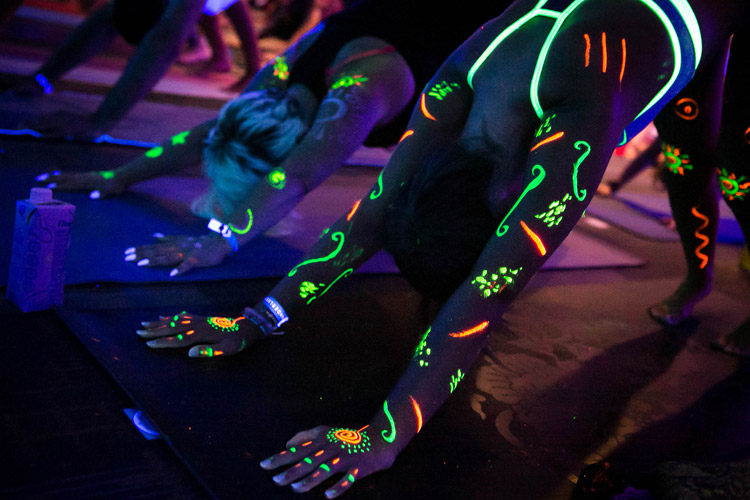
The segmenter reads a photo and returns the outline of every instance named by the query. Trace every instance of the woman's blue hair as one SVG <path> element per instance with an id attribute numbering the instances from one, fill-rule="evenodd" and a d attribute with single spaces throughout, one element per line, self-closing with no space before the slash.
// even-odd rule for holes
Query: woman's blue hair
<path id="1" fill-rule="evenodd" d="M 211 189 L 193 202 L 192 209 L 195 214 L 204 217 L 230 218 L 240 202 L 245 199 L 250 188 L 260 179 L 282 163 L 309 128 L 300 117 L 287 117 L 286 104 L 284 97 L 274 96 L 265 91 L 257 91 L 242 95 L 228 102 L 221 110 L 216 126 L 211 130 L 203 154 L 203 170 L 212 183 Z"/>

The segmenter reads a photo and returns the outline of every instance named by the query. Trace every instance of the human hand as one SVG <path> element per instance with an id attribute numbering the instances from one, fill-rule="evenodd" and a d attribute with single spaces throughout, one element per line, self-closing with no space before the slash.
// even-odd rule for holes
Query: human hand
<path id="1" fill-rule="evenodd" d="M 124 261 L 133 262 L 140 267 L 172 266 L 178 265 L 168 273 L 172 277 L 186 272 L 194 268 L 216 266 L 233 250 L 223 237 L 213 233 L 199 237 L 186 236 L 182 235 L 164 236 L 158 233 L 154 235 L 159 242 L 153 244 L 125 249 Z"/>
<path id="2" fill-rule="evenodd" d="M 67 111 L 58 111 L 53 113 L 42 115 L 31 119 L 21 124 L 22 128 L 32 129 L 45 137 L 72 140 L 93 141 L 105 133 L 102 127 L 95 123 L 93 115 L 84 115 Z"/>
<path id="3" fill-rule="evenodd" d="M 345 474 L 334 486 L 326 490 L 325 495 L 328 499 L 336 498 L 346 492 L 355 481 L 391 466 L 395 458 L 394 448 L 389 448 L 383 439 L 371 438 L 367 431 L 367 426 L 359 430 L 319 426 L 313 429 L 297 433 L 287 444 L 287 449 L 264 460 L 260 464 L 263 469 L 270 470 L 297 462 L 294 466 L 273 477 L 275 483 L 281 486 L 290 484 L 293 491 L 300 493 L 309 491 L 330 477 L 339 474 Z"/>
<path id="4" fill-rule="evenodd" d="M 193 345 L 187 354 L 191 357 L 198 358 L 206 358 L 231 355 L 238 353 L 254 343 L 263 336 L 262 332 L 255 324 L 243 317 L 233 318 L 196 316 L 184 311 L 178 315 L 167 317 L 161 317 L 158 321 L 141 323 L 146 329 L 135 332 L 143 339 L 152 339 L 146 344 L 152 348 L 179 348 Z"/>
<path id="5" fill-rule="evenodd" d="M 111 171 L 61 173 L 59 170 L 54 172 L 42 174 L 36 177 L 36 181 L 42 183 L 48 188 L 63 191 L 89 191 L 89 198 L 96 199 L 119 194 L 125 190 L 127 186 L 117 179 L 115 172 Z"/>

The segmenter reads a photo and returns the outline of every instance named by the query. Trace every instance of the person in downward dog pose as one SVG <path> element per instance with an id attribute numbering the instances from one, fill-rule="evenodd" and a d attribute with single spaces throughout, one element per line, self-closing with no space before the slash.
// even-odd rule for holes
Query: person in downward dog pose
<path id="1" fill-rule="evenodd" d="M 431 1 L 363 0 L 331 17 L 256 74 L 245 93 L 224 106 L 219 117 L 174 136 L 119 169 L 98 172 L 43 174 L 38 179 L 59 190 L 89 190 L 93 198 L 117 194 L 140 180 L 178 171 L 203 161 L 205 173 L 213 183 L 208 193 L 193 203 L 193 213 L 232 224 L 236 238 L 230 242 L 213 232 L 198 239 L 185 236 L 162 237 L 156 244 L 129 248 L 124 258 L 142 266 L 171 266 L 171 275 L 182 274 L 192 268 L 218 264 L 232 252 L 282 219 L 305 195 L 333 173 L 360 145 L 389 146 L 398 143 L 420 91 L 447 57 L 485 21 L 499 15 L 510 1 L 488 2 L 473 0 L 464 14 L 457 20 L 449 0 Z M 450 30 L 439 30 L 439 26 L 450 26 Z"/>
<path id="2" fill-rule="evenodd" d="M 705 0 L 519 0 L 501 16 L 485 24 L 451 55 L 421 94 L 406 131 L 373 189 L 326 231 L 304 259 L 287 274 L 261 302 L 234 318 L 200 317 L 185 313 L 163 321 L 147 322 L 138 333 L 153 348 L 188 347 L 191 357 L 210 357 L 238 353 L 303 314 L 380 248 L 389 249 L 409 283 L 426 295 L 443 300 L 443 306 L 417 344 L 409 367 L 370 421 L 342 427 L 321 426 L 301 432 L 288 441 L 286 449 L 260 462 L 265 470 L 291 466 L 272 477 L 276 483 L 304 493 L 334 475 L 338 481 L 325 492 L 327 498 L 338 497 L 367 475 L 387 468 L 459 384 L 493 329 L 500 328 L 505 310 L 573 228 L 594 194 L 614 148 L 646 126 L 695 74 L 710 70 L 725 55 L 726 41 L 750 7 L 740 0 L 716 3 Z"/>

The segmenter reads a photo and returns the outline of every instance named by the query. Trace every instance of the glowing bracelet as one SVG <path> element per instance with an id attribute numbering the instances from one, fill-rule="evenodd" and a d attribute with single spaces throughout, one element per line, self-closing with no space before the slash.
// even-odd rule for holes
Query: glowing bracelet
<path id="1" fill-rule="evenodd" d="M 278 328 L 282 324 L 288 321 L 289 317 L 281 305 L 272 297 L 268 296 L 263 299 L 263 304 L 273 315 L 276 321 L 275 326 Z"/>
<path id="2" fill-rule="evenodd" d="M 212 217 L 207 225 L 208 229 L 219 234 L 226 239 L 229 244 L 234 252 L 237 252 L 239 248 L 239 243 L 228 224 L 225 224 L 218 220 Z"/>
<path id="3" fill-rule="evenodd" d="M 53 87 L 46 77 L 43 74 L 39 73 L 35 75 L 35 80 L 43 89 L 45 94 L 50 95 L 53 91 Z"/>

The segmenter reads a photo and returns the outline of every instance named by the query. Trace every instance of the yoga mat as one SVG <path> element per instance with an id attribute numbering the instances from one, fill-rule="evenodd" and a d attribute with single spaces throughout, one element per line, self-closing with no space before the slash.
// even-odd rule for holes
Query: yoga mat
<path id="1" fill-rule="evenodd" d="M 662 224 L 659 220 L 671 218 L 671 210 L 666 194 L 638 193 L 623 191 L 612 197 L 595 197 L 587 209 L 587 213 L 644 238 L 660 241 L 679 241 L 677 231 Z M 728 206 L 722 201 L 720 205 L 720 219 L 717 240 L 722 243 L 735 244 L 744 244 L 744 239 L 740 227 Z"/>
<path id="2" fill-rule="evenodd" d="M 322 230 L 348 211 L 355 201 L 367 193 L 376 177 L 376 170 L 369 171 L 348 167 L 340 170 L 305 198 L 293 212 L 263 236 L 242 247 L 238 253 L 231 255 L 219 266 L 195 269 L 184 275 L 171 278 L 167 275 L 172 267 L 151 268 L 138 266 L 122 259 L 125 248 L 153 243 L 153 233 L 199 235 L 207 233 L 205 221 L 189 213 L 189 202 L 206 188 L 206 183 L 202 178 L 179 177 L 160 178 L 138 184 L 129 192 L 117 197 L 97 200 L 90 200 L 87 194 L 55 192 L 56 198 L 77 206 L 66 270 L 66 285 L 100 282 L 133 283 L 198 281 L 284 276 L 317 240 Z M 575 230 L 545 264 L 544 269 L 566 269 L 639 266 L 645 261 Z M 0 171 L 0 179 L 6 190 L 0 218 L 0 232 L 9 235 L 13 232 L 14 200 L 27 198 L 34 179 L 28 170 L 8 168 Z M 368 273 L 397 273 L 398 269 L 389 254 L 380 251 L 357 271 Z M 0 282 L 6 283 L 12 245 L 8 237 L 0 249 Z"/>
<path id="3" fill-rule="evenodd" d="M 167 138 L 217 116 L 219 109 L 209 109 L 198 107 L 141 101 L 107 134 L 97 139 L 93 143 L 107 143 L 144 148 L 150 148 Z M 83 114 L 93 113 L 102 100 L 102 96 L 72 91 L 60 90 L 48 96 L 18 97 L 0 91 L 0 109 L 4 110 L 0 115 L 0 136 L 20 136 L 46 141 L 39 133 L 24 126 L 24 122 L 36 116 L 61 111 Z M 355 151 L 345 164 L 384 167 L 391 155 L 391 148 L 370 148 L 362 146 Z"/>

